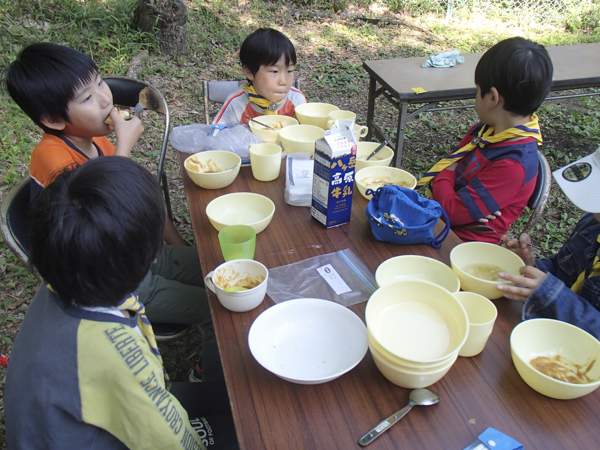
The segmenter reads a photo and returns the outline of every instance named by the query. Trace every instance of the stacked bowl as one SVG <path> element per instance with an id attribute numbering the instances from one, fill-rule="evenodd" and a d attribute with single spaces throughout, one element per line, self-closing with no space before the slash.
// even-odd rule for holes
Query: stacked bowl
<path id="1" fill-rule="evenodd" d="M 425 280 L 399 280 L 385 285 L 373 293 L 366 306 L 365 316 L 368 333 L 368 345 L 375 363 L 382 374 L 390 381 L 399 386 L 411 389 L 423 388 L 431 385 L 440 380 L 450 369 L 458 357 L 458 353 L 466 339 L 469 327 L 467 315 L 462 305 L 449 291 L 438 285 Z"/>

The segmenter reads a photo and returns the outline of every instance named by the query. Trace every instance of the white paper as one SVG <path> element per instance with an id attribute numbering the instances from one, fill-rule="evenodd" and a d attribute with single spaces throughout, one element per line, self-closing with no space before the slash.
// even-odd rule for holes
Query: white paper
<path id="1" fill-rule="evenodd" d="M 323 266 L 316 269 L 323 278 L 336 293 L 338 295 L 352 291 L 349 287 L 337 272 L 331 265 L 332 264 L 328 264 Z"/>

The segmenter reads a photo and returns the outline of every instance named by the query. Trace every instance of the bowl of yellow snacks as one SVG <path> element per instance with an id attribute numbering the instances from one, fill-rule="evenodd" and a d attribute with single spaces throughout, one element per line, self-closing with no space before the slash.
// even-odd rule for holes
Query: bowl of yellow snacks
<path id="1" fill-rule="evenodd" d="M 235 179 L 239 172 L 241 164 L 241 158 L 233 152 L 218 150 L 199 152 L 192 155 L 185 160 L 184 165 L 186 171 L 193 182 L 197 185 L 205 189 L 220 189 L 229 186 Z"/>
<path id="2" fill-rule="evenodd" d="M 499 278 L 497 274 L 502 272 L 519 275 L 519 269 L 525 265 L 520 257 L 506 248 L 495 244 L 480 242 L 466 242 L 454 247 L 450 254 L 451 267 L 457 275 L 460 281 L 461 288 L 466 291 L 474 292 L 490 299 L 502 298 L 504 293 L 495 287 L 499 284 L 513 284 L 507 280 Z"/>
<path id="3" fill-rule="evenodd" d="M 365 192 L 369 189 L 374 191 L 385 185 L 396 185 L 410 189 L 414 189 L 417 182 L 416 178 L 408 172 L 398 168 L 381 166 L 365 167 L 355 173 L 355 181 L 359 191 L 364 197 L 370 200 L 373 195 Z"/>
<path id="4" fill-rule="evenodd" d="M 271 143 L 280 143 L 279 132 L 282 128 L 291 125 L 298 125 L 299 121 L 292 117 L 280 115 L 264 115 L 262 116 L 256 117 L 254 121 L 249 121 L 249 127 L 253 134 L 259 138 L 262 142 Z"/>
<path id="5" fill-rule="evenodd" d="M 511 353 L 514 364 L 520 376 L 531 388 L 548 397 L 559 399 L 571 399 L 583 396 L 597 389 L 600 385 L 600 342 L 593 336 L 580 328 L 565 322 L 551 319 L 531 319 L 521 323 L 513 329 L 510 339 Z"/>

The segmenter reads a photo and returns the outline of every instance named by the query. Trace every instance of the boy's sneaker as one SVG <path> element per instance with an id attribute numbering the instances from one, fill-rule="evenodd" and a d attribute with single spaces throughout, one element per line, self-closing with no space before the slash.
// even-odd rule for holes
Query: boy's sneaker
<path id="1" fill-rule="evenodd" d="M 201 361 L 198 361 L 195 365 L 191 372 L 189 376 L 189 381 L 192 382 L 202 382 L 202 376 Z"/>

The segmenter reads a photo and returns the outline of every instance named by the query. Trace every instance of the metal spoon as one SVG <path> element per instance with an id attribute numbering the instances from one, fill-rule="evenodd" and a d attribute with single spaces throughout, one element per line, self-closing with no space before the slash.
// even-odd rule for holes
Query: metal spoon
<path id="1" fill-rule="evenodd" d="M 476 226 L 469 227 L 468 230 L 478 232 L 482 232 L 491 231 L 498 235 L 498 236 L 502 236 L 502 234 L 498 233 L 496 230 L 489 226 L 483 225 L 474 225 Z M 538 252 L 541 251 L 541 248 L 537 246 L 528 243 L 528 247 L 532 248 L 533 250 Z"/>
<path id="2" fill-rule="evenodd" d="M 409 402 L 405 407 L 385 419 L 358 440 L 359 445 L 366 446 L 388 429 L 408 413 L 413 406 L 417 405 L 426 406 L 438 403 L 440 399 L 439 395 L 435 392 L 428 389 L 417 389 L 411 391 L 409 395 Z"/>
<path id="3" fill-rule="evenodd" d="M 377 154 L 381 149 L 387 145 L 388 141 L 389 140 L 386 140 L 378 146 L 366 159 L 367 161 L 369 160 Z"/>
<path id="4" fill-rule="evenodd" d="M 247 116 L 245 116 L 246 119 L 256 123 L 260 125 L 270 129 L 274 131 L 277 131 L 272 127 L 270 126 L 260 122 L 254 119 Z"/>

